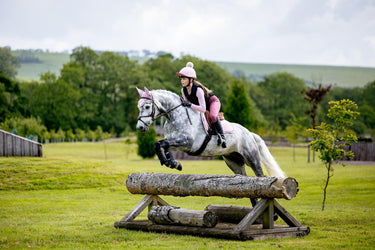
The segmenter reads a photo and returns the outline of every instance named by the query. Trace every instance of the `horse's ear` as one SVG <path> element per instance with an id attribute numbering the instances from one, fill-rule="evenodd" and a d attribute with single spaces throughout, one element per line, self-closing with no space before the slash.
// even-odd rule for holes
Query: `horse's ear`
<path id="1" fill-rule="evenodd" d="M 151 96 L 151 94 L 149 90 L 145 87 L 144 86 L 145 93 L 149 96 Z"/>
<path id="2" fill-rule="evenodd" d="M 143 92 L 140 88 L 139 90 L 136 86 L 136 88 L 140 96 L 142 97 L 144 93 L 144 90 Z"/>

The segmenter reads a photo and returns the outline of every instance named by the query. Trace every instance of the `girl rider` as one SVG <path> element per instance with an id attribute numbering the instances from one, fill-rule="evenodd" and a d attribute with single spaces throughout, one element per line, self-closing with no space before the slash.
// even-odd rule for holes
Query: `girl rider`
<path id="1" fill-rule="evenodd" d="M 213 127 L 216 131 L 219 136 L 218 145 L 220 145 L 224 148 L 226 148 L 226 143 L 222 127 L 218 115 L 220 108 L 221 104 L 218 98 L 214 94 L 214 93 L 199 82 L 195 80 L 196 78 L 196 73 L 193 67 L 194 66 L 192 62 L 188 62 L 185 67 L 175 74 L 181 79 L 182 88 L 181 90 L 183 98 L 182 103 L 183 106 L 190 107 L 194 110 L 201 112 L 209 111 L 209 115 L 212 122 Z"/>

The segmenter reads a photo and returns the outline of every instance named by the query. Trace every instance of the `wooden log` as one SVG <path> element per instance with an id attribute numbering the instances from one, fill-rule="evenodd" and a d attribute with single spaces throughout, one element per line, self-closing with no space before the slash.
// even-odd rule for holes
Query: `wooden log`
<path id="1" fill-rule="evenodd" d="M 159 207 L 154 205 L 148 215 L 148 219 L 157 224 L 171 224 L 191 226 L 206 227 L 210 228 L 215 226 L 217 223 L 217 216 L 213 213 L 209 211 L 200 211 L 178 208 L 171 206 L 163 206 Z"/>
<path id="2" fill-rule="evenodd" d="M 253 208 L 249 207 L 245 207 L 230 205 L 208 205 L 205 209 L 205 211 L 209 211 L 214 213 L 217 217 L 219 221 L 219 222 L 234 223 L 236 224 L 240 222 L 247 214 L 251 212 Z M 258 217 L 254 224 L 262 224 L 263 222 L 262 217 Z"/>
<path id="3" fill-rule="evenodd" d="M 153 173 L 133 173 L 128 176 L 126 183 L 129 193 L 136 194 L 172 195 L 175 196 L 219 196 L 233 198 L 284 198 L 289 200 L 295 197 L 298 191 L 298 182 L 293 178 L 258 177 L 251 177 L 239 175 L 185 175 L 175 174 Z"/>

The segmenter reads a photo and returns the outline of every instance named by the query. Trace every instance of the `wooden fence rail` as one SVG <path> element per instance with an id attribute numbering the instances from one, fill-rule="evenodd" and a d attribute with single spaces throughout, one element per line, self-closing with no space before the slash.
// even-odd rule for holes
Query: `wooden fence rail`
<path id="1" fill-rule="evenodd" d="M 42 144 L 17 135 L 12 134 L 3 130 L 0 130 L 0 157 L 22 156 L 37 157 L 43 157 L 43 151 Z"/>

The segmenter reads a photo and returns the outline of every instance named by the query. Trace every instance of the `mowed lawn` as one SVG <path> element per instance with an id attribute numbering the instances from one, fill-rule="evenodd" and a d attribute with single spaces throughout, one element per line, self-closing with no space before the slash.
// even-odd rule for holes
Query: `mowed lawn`
<path id="1" fill-rule="evenodd" d="M 145 160 L 136 155 L 136 144 L 128 145 L 122 142 L 111 143 L 65 143 L 44 145 L 44 158 L 0 158 L 0 248 L 21 249 L 37 248 L 78 249 L 162 249 L 241 249 L 245 248 L 266 249 L 375 249 L 375 165 L 348 165 L 344 168 L 336 164 L 334 175 L 329 185 L 325 212 L 321 211 L 323 186 L 326 174 L 324 166 L 316 158 L 315 163 L 307 163 L 307 151 L 304 147 L 296 149 L 296 161 L 294 161 L 292 148 L 270 147 L 271 152 L 287 175 L 298 179 L 300 191 L 295 199 L 278 201 L 304 226 L 309 226 L 312 232 L 306 237 L 278 239 L 259 241 L 238 241 L 188 236 L 139 232 L 113 228 L 114 222 L 120 220 L 142 199 L 144 195 L 133 195 L 128 192 L 125 185 L 128 174 L 135 172 L 152 172 L 194 174 L 232 174 L 223 161 L 182 161 L 183 169 L 180 173 L 160 165 L 157 159 Z M 190 209 L 202 210 L 210 204 L 249 206 L 249 199 L 231 199 L 219 197 L 178 197 L 164 196 L 163 198 L 172 205 Z M 139 218 L 146 218 L 147 214 L 143 212 Z M 253 175 L 249 167 L 248 174 Z"/>

